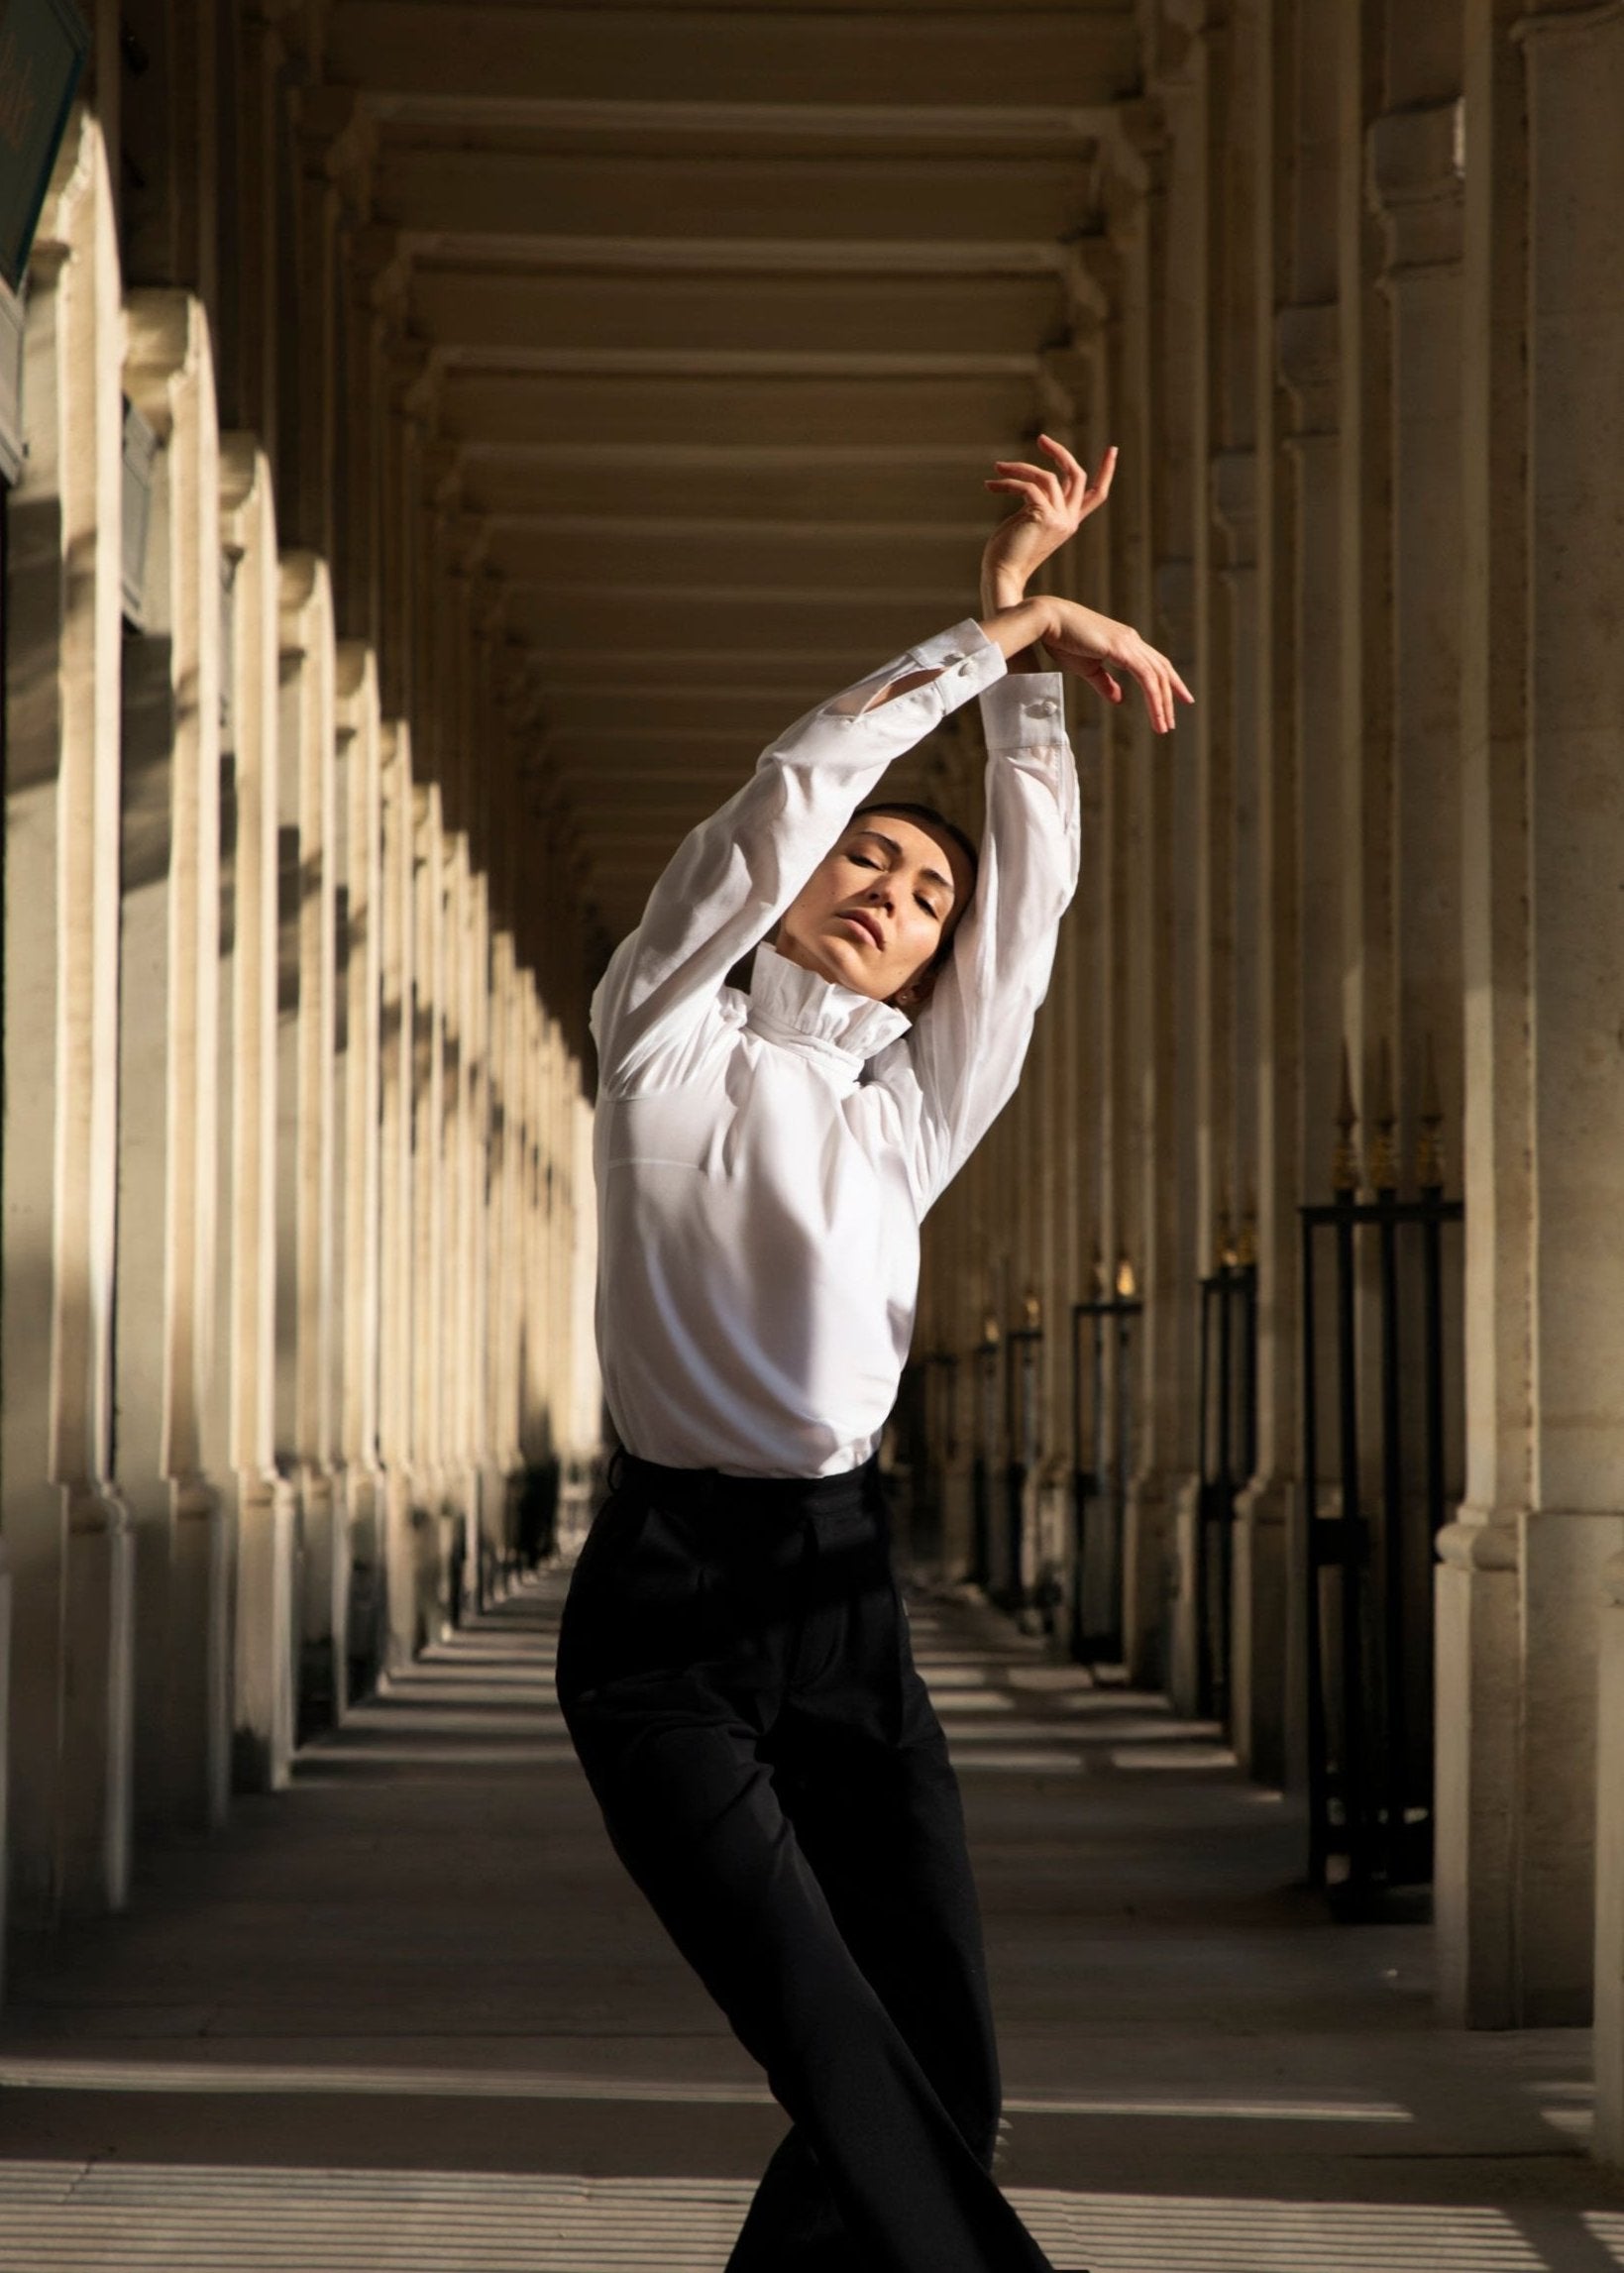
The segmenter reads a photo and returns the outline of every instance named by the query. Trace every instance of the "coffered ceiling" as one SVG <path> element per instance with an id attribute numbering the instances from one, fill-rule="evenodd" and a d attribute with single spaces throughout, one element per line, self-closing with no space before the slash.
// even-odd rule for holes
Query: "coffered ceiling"
<path id="1" fill-rule="evenodd" d="M 372 206 L 409 265 L 409 322 L 429 349 L 439 426 L 537 694 L 538 759 L 558 788 L 586 864 L 585 888 L 611 936 L 630 926 L 659 866 L 685 828 L 736 787 L 766 739 L 823 694 L 975 605 L 977 553 L 1000 506 L 980 486 L 993 458 L 1032 448 L 1043 355 L 1067 341 L 1071 245 L 1093 220 L 1096 154 L 1116 100 L 1136 92 L 1140 65 L 1133 0 L 783 5 L 488 5 L 480 0 L 336 0 L 326 27 L 325 76 L 358 89 L 376 135 Z"/>

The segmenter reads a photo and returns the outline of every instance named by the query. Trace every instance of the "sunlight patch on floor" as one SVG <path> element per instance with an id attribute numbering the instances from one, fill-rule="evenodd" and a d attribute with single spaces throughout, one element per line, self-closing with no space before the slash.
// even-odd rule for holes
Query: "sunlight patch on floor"
<path id="1" fill-rule="evenodd" d="M 74 2161 L 0 2164 L 0 2273 L 719 2273 L 753 2189 L 748 2181 L 181 2166 Z M 1567 2273 L 1624 2266 L 1624 2217 L 1545 2212 L 1515 2219 L 1491 2208 L 1069 2193 L 1010 2188 L 1010 2200 L 1056 2265 L 1088 2265 L 1093 2273 Z"/>

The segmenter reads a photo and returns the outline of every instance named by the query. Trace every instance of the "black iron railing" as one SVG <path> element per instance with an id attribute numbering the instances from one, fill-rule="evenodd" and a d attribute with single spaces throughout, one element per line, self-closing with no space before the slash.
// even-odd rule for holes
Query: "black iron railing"
<path id="1" fill-rule="evenodd" d="M 1200 1485 L 1194 1561 L 1197 1707 L 1201 1715 L 1228 1723 L 1231 1703 L 1231 1663 L 1235 1510 L 1238 1495 L 1254 1470 L 1256 1456 L 1256 1400 L 1257 1273 L 1255 1263 L 1225 1259 L 1212 1274 L 1201 1279 L 1200 1407 Z"/>
<path id="2" fill-rule="evenodd" d="M 1448 1516 L 1444 1231 L 1463 1220 L 1463 1206 L 1430 1185 L 1412 1202 L 1383 1187 L 1366 1203 L 1349 1191 L 1330 1203 L 1301 1209 L 1303 1469 L 1309 1512 L 1307 1643 L 1311 1882 L 1335 1887 L 1340 1906 L 1354 1915 L 1381 1909 L 1390 1890 L 1425 1886 L 1433 1869 L 1432 1593 L 1434 1543 Z M 1334 1485 L 1328 1497 L 1322 1485 L 1323 1403 L 1328 1387 L 1336 1400 Z M 1318 1255 L 1328 1245 L 1331 1265 L 1323 1286 Z M 1329 1348 L 1321 1343 L 1322 1310 L 1329 1313 Z"/>
<path id="3" fill-rule="evenodd" d="M 1072 1544 L 1068 1643 L 1072 1658 L 1089 1663 L 1121 1664 L 1124 1655 L 1125 1625 L 1124 1586 L 1126 1523 L 1132 1453 L 1132 1335 L 1143 1303 L 1133 1293 L 1121 1292 L 1072 1305 L 1071 1387 L 1073 1453 Z"/>

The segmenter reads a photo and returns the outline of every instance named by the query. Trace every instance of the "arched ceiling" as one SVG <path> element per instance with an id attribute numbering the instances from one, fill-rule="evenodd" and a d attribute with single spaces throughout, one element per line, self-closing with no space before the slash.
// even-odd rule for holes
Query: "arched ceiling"
<path id="1" fill-rule="evenodd" d="M 1044 357 L 1068 341 L 1072 246 L 1093 220 L 1096 151 L 1140 73 L 1134 0 L 978 0 L 750 6 L 484 4 L 484 0 L 336 0 L 326 24 L 325 77 L 357 89 L 374 134 L 373 215 L 406 261 L 409 323 L 428 348 L 440 428 L 535 687 L 546 764 L 560 785 L 586 866 L 585 889 L 611 938 L 632 925 L 654 875 L 684 829 L 731 792 L 775 730 L 874 662 L 974 609 L 978 549 L 1002 507 L 980 486 L 995 456 L 1031 452 Z"/>

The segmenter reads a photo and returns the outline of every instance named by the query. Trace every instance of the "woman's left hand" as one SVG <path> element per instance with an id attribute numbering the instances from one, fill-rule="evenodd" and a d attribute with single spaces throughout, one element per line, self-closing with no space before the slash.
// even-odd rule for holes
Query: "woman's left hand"
<path id="1" fill-rule="evenodd" d="M 1017 461 L 996 463 L 995 476 L 983 484 L 988 489 L 1018 495 L 1023 504 L 995 530 L 983 553 L 982 592 L 985 606 L 1011 605 L 1022 597 L 1030 575 L 1078 530 L 1082 522 L 1108 498 L 1119 452 L 1114 444 L 1106 451 L 1097 476 L 1092 479 L 1062 443 L 1040 433 L 1038 443 L 1055 461 L 1055 470 Z"/>

